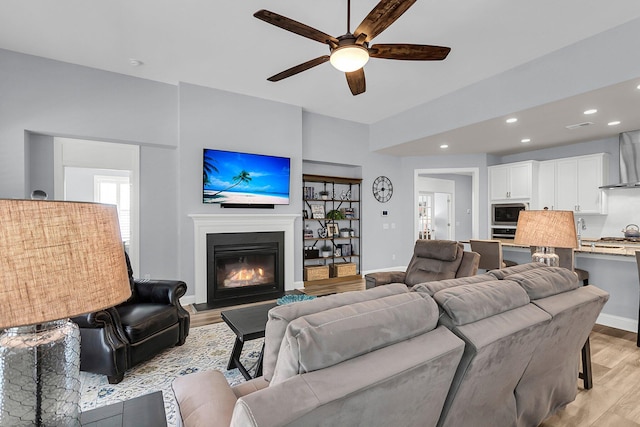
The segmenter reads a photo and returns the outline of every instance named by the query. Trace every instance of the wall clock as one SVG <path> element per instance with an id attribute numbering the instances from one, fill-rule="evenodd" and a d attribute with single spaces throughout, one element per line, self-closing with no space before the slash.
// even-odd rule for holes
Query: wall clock
<path id="1" fill-rule="evenodd" d="M 384 203 L 390 200 L 392 196 L 393 192 L 393 186 L 389 178 L 385 176 L 379 176 L 374 180 L 372 188 L 373 194 L 374 196 L 379 202 Z"/>

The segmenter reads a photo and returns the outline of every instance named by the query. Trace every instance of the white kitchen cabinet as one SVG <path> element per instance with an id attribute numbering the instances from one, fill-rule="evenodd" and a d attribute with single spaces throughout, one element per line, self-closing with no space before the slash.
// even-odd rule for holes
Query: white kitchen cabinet
<path id="1" fill-rule="evenodd" d="M 488 167 L 489 173 L 490 197 L 491 201 L 517 200 L 531 200 L 534 193 L 534 178 L 537 173 L 537 162 L 533 161 L 527 161 Z"/>
<path id="2" fill-rule="evenodd" d="M 556 201 L 556 190 L 555 186 L 556 180 L 556 160 L 551 160 L 540 162 L 538 173 L 539 181 L 538 190 L 538 206 L 532 206 L 531 209 L 544 209 L 546 208 L 551 210 L 555 209 Z"/>
<path id="3" fill-rule="evenodd" d="M 570 210 L 578 214 L 607 214 L 607 207 L 603 192 L 598 188 L 603 185 L 608 174 L 608 155 L 604 153 L 566 158 L 541 162 L 538 183 L 538 208 L 542 209 L 545 207 L 556 210 Z"/>

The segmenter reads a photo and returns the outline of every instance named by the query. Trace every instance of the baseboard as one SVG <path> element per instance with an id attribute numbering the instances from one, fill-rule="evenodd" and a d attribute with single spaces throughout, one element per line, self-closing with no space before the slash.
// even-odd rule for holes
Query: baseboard
<path id="1" fill-rule="evenodd" d="M 596 321 L 597 324 L 631 332 L 637 332 L 638 323 L 636 320 L 613 315 L 601 313 L 598 317 Z"/>
<path id="2" fill-rule="evenodd" d="M 364 271 L 362 272 L 363 276 L 367 274 L 378 272 L 396 271 L 400 271 L 405 272 L 407 268 L 407 266 L 396 266 L 394 267 L 390 267 L 372 270 Z"/>
<path id="3" fill-rule="evenodd" d="M 182 306 L 186 306 L 188 305 L 195 304 L 195 295 L 188 295 L 180 298 L 180 302 Z"/>

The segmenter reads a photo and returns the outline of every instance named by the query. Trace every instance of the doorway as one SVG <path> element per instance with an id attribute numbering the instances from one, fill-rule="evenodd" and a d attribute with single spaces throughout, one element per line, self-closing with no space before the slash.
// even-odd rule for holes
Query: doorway
<path id="1" fill-rule="evenodd" d="M 470 186 L 469 195 L 463 197 L 471 199 L 464 202 L 468 203 L 468 208 L 463 203 L 456 209 L 455 201 L 457 197 L 453 196 L 449 206 L 452 212 L 450 216 L 451 225 L 451 240 L 462 240 L 461 236 L 457 236 L 456 229 L 457 222 L 454 217 L 456 210 L 463 210 L 465 215 L 469 215 L 471 224 L 469 229 L 463 234 L 472 238 L 478 238 L 479 232 L 479 168 L 473 167 L 467 168 L 448 168 L 414 169 L 414 206 L 419 206 L 420 192 L 425 191 L 421 182 L 425 177 L 435 175 L 461 175 L 464 177 L 470 177 Z M 414 209 L 414 216 L 415 232 L 414 236 L 418 236 L 420 232 L 420 214 L 419 209 Z M 455 190 L 450 191 L 450 193 L 455 195 Z M 439 188 L 438 191 L 446 191 Z"/>
<path id="2" fill-rule="evenodd" d="M 418 183 L 418 226 L 417 239 L 426 239 L 452 240 L 455 235 L 455 216 L 453 208 L 453 203 L 455 199 L 455 182 L 448 180 L 437 179 L 426 177 L 420 177 Z"/>
<path id="3" fill-rule="evenodd" d="M 133 268 L 139 268 L 139 146 L 134 145 L 55 137 L 54 142 L 54 199 L 59 200 L 69 200 L 113 204 L 117 206 L 123 244 L 129 255 Z"/>

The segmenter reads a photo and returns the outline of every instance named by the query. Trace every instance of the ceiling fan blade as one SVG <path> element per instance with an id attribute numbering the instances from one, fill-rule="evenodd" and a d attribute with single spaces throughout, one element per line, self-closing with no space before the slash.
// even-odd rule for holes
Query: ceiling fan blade
<path id="1" fill-rule="evenodd" d="M 347 72 L 345 73 L 348 84 L 351 91 L 354 96 L 358 95 L 366 91 L 366 84 L 364 70 L 363 68 L 359 68 L 361 69 L 351 72 Z"/>
<path id="2" fill-rule="evenodd" d="M 267 80 L 272 82 L 276 82 L 294 75 L 307 70 L 316 66 L 322 64 L 326 62 L 330 59 L 329 55 L 324 55 L 293 67 L 288 69 L 268 78 Z"/>
<path id="3" fill-rule="evenodd" d="M 322 43 L 328 44 L 335 43 L 337 46 L 338 40 L 334 37 L 316 29 L 276 13 L 264 9 L 255 12 L 253 16 L 268 23 L 302 36 Z"/>
<path id="4" fill-rule="evenodd" d="M 369 50 L 370 57 L 377 58 L 400 60 L 445 60 L 451 49 L 448 47 L 435 46 L 427 45 L 404 44 L 375 44 Z"/>
<path id="5" fill-rule="evenodd" d="M 415 0 L 381 0 L 369 13 L 353 33 L 356 38 L 363 33 L 367 36 L 365 41 L 369 42 L 393 23 L 407 10 L 417 1 Z"/>

